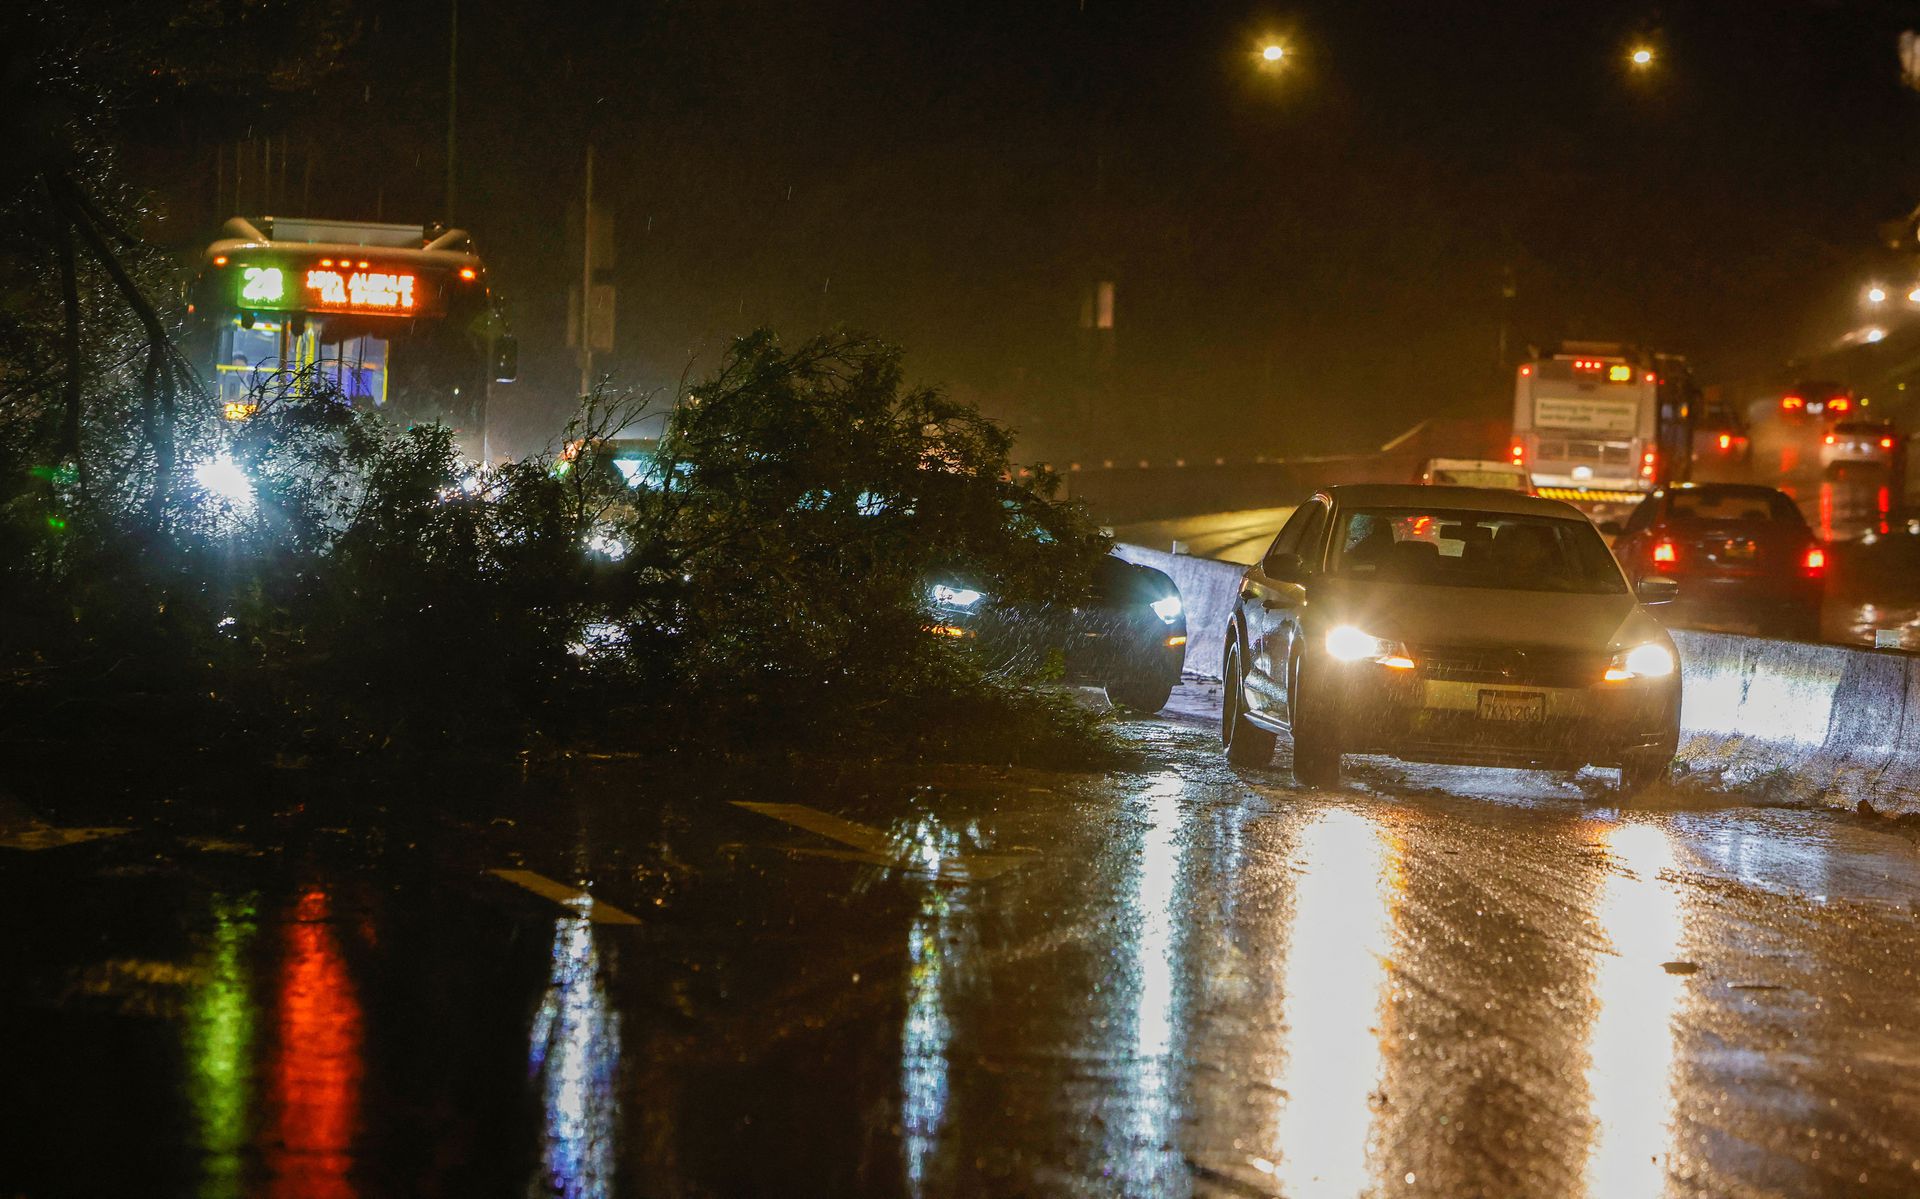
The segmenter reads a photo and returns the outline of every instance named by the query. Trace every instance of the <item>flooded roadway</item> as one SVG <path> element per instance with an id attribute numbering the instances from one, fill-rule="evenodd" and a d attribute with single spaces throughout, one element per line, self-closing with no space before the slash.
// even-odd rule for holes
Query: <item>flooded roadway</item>
<path id="1" fill-rule="evenodd" d="M 1 1194 L 34 1196 L 737 1195 L 1910 1195 L 1920 1190 L 1920 859 L 1909 836 L 1886 822 L 1735 803 L 1678 786 L 1619 809 L 1599 778 L 1412 768 L 1360 759 L 1340 792 L 1296 791 L 1284 769 L 1234 771 L 1219 759 L 1206 689 L 1188 687 L 1178 717 L 1127 725 L 1146 758 L 1113 776 L 981 769 L 891 770 L 706 788 L 622 762 L 583 763 L 565 780 L 518 789 L 509 816 L 485 822 L 425 818 L 415 793 L 356 795 L 353 824 L 327 802 L 266 804 L 249 820 L 168 809 L 123 823 L 98 804 L 67 800 L 0 824 Z"/>

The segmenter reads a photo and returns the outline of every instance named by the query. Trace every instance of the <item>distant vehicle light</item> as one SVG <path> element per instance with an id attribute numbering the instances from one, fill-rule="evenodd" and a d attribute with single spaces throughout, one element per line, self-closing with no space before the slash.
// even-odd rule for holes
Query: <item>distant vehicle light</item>
<path id="1" fill-rule="evenodd" d="M 471 281 L 478 277 L 475 269 L 471 267 L 461 267 L 458 272 L 459 276 L 462 280 Z"/>
<path id="2" fill-rule="evenodd" d="M 1723 451 L 1730 450 L 1732 443 L 1731 435 L 1723 433 L 1718 436 L 1718 446 Z"/>
<path id="3" fill-rule="evenodd" d="M 1655 373 L 1649 372 L 1644 375 L 1644 382 L 1649 383 L 1655 383 L 1656 381 Z"/>
<path id="4" fill-rule="evenodd" d="M 1884 329 L 1876 327 L 1867 329 L 1864 335 L 1864 340 L 1869 343 L 1877 343 L 1885 339 L 1886 334 Z"/>
<path id="5" fill-rule="evenodd" d="M 1652 561 L 1657 565 L 1671 565 L 1677 563 L 1677 549 L 1670 540 L 1662 540 L 1654 545 L 1652 552 Z"/>
<path id="6" fill-rule="evenodd" d="M 1850 401 L 1844 397 L 1834 397 L 1827 402 L 1827 407 L 1830 411 L 1841 412 L 1847 411 L 1851 406 Z"/>
<path id="7" fill-rule="evenodd" d="M 1183 610 L 1182 600 L 1177 596 L 1167 596 L 1152 602 L 1149 607 L 1163 622 L 1170 624 L 1179 618 Z"/>
<path id="8" fill-rule="evenodd" d="M 1531 365 L 1521 365 L 1519 374 L 1523 377 L 1529 376 L 1533 373 L 1533 369 Z"/>
<path id="9" fill-rule="evenodd" d="M 1811 546 L 1806 552 L 1804 559 L 1804 568 L 1808 574 L 1819 574 L 1823 572 L 1826 566 L 1826 556 L 1823 549 L 1818 546 Z"/>
<path id="10" fill-rule="evenodd" d="M 1525 448 L 1523 443 L 1515 442 L 1511 448 L 1511 460 L 1515 466 L 1520 466 L 1524 464 L 1525 458 Z"/>
<path id="11" fill-rule="evenodd" d="M 1832 433 L 1825 434 L 1824 440 L 1825 444 L 1832 445 L 1836 443 L 1836 435 Z"/>
<path id="12" fill-rule="evenodd" d="M 1631 381 L 1633 372 L 1631 366 L 1621 365 L 1614 365 L 1608 369 L 1609 380 L 1616 382 L 1626 382 Z"/>
<path id="13" fill-rule="evenodd" d="M 1657 455 L 1655 451 L 1649 450 L 1643 454 L 1641 472 L 1642 477 L 1650 478 L 1654 475 L 1657 465 Z"/>
<path id="14" fill-rule="evenodd" d="M 946 585 L 934 585 L 930 592 L 931 599 L 936 604 L 969 609 L 984 598 L 984 594 L 971 588 L 958 588 Z"/>
<path id="15" fill-rule="evenodd" d="M 1889 436 L 1880 438 L 1880 446 L 1884 449 L 1892 449 L 1894 445 L 1894 439 Z"/>
<path id="16" fill-rule="evenodd" d="M 1887 297 L 1886 291 L 1881 287 L 1876 285 L 1870 288 L 1867 293 L 1867 298 L 1870 303 L 1878 304 L 1884 302 Z"/>
<path id="17" fill-rule="evenodd" d="M 1920 287 L 1916 287 L 1907 293 L 1907 298 L 1909 302 L 1920 304 Z"/>
<path id="18" fill-rule="evenodd" d="M 1796 395 L 1787 395 L 1782 398 L 1781 403 L 1782 410 L 1790 412 L 1804 409 L 1806 405 L 1804 398 Z"/>

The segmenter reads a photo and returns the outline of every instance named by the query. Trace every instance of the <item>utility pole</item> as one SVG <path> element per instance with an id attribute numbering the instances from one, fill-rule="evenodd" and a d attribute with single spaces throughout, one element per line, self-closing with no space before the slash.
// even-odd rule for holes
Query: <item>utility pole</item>
<path id="1" fill-rule="evenodd" d="M 586 149 L 584 196 L 582 210 L 582 230 L 583 252 L 578 319 L 581 371 L 580 395 L 590 395 L 592 383 L 592 337 L 590 313 L 593 283 L 593 231 L 592 227 L 594 148 L 590 141 Z"/>
<path id="2" fill-rule="evenodd" d="M 457 69 L 459 0 L 451 0 L 449 49 L 446 166 L 444 220 L 450 227 L 453 223 L 456 198 L 457 132 Z"/>

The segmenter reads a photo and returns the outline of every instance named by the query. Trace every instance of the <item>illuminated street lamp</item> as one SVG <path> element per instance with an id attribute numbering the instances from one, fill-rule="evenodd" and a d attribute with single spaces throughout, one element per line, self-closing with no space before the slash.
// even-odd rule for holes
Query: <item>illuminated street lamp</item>
<path id="1" fill-rule="evenodd" d="M 1261 56 L 1266 63 L 1279 63 L 1284 57 L 1286 52 L 1284 47 L 1276 43 L 1268 43 L 1261 49 Z"/>
<path id="2" fill-rule="evenodd" d="M 1654 60 L 1654 52 L 1649 47 L 1635 47 L 1630 54 L 1630 63 L 1637 69 L 1645 69 L 1651 66 Z"/>
<path id="3" fill-rule="evenodd" d="M 1880 285 L 1873 285 L 1867 293 L 1867 298 L 1870 303 L 1877 304 L 1884 302 L 1887 297 L 1886 291 Z"/>

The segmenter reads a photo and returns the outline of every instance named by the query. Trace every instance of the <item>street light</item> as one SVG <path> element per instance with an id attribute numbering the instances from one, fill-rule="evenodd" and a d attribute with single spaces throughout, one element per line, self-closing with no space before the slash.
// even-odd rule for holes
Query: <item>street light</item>
<path id="1" fill-rule="evenodd" d="M 1648 47 L 1637 47 L 1630 53 L 1630 61 L 1635 68 L 1644 69 L 1650 66 L 1654 59 L 1654 52 Z"/>
<path id="2" fill-rule="evenodd" d="M 1277 63 L 1283 59 L 1286 53 L 1284 47 L 1276 43 L 1269 43 L 1262 48 L 1261 55 L 1264 60 L 1269 63 Z"/>
<path id="3" fill-rule="evenodd" d="M 1869 290 L 1867 294 L 1867 298 L 1870 303 L 1877 304 L 1884 302 L 1887 296 L 1886 290 L 1878 285 L 1874 285 Z"/>

